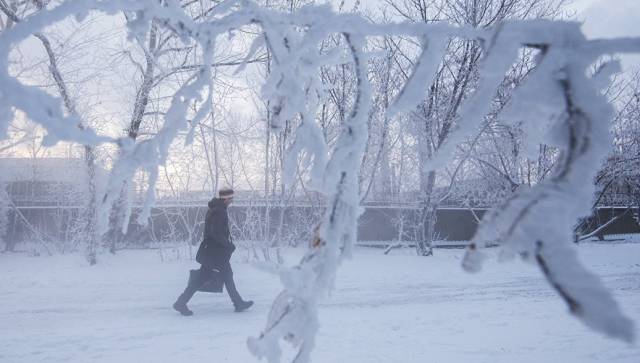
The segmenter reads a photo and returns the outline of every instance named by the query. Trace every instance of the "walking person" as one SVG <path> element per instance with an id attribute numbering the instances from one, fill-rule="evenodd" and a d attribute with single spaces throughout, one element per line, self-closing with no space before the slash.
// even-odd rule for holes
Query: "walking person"
<path id="1" fill-rule="evenodd" d="M 194 313 L 187 307 L 187 303 L 199 288 L 213 276 L 214 269 L 219 271 L 223 279 L 225 288 L 235 308 L 235 312 L 242 312 L 253 305 L 253 301 L 244 301 L 236 289 L 233 277 L 233 273 L 230 263 L 230 258 L 236 247 L 232 242 L 230 234 L 227 208 L 233 200 L 233 190 L 229 188 L 224 188 L 219 191 L 219 198 L 213 198 L 208 204 L 208 209 L 205 219 L 204 238 L 200 245 L 196 257 L 196 261 L 201 264 L 197 279 L 190 280 L 186 288 L 173 305 L 174 309 L 184 316 L 189 316 Z"/>

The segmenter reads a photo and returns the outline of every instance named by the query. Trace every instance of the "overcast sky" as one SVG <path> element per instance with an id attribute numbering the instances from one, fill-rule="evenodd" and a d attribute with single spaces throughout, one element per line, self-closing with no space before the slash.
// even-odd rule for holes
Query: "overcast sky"
<path id="1" fill-rule="evenodd" d="M 583 30 L 590 37 L 608 37 L 631 36 L 640 36 L 640 0 L 575 0 L 574 7 L 579 11 L 578 16 L 580 20 L 584 20 Z"/>
<path id="2" fill-rule="evenodd" d="M 631 36 L 636 36 L 640 37 L 640 0 L 574 0 L 573 7 L 578 13 L 577 16 L 580 21 L 584 21 L 583 26 L 583 30 L 588 38 L 605 38 Z M 640 56 L 626 56 L 622 58 L 624 68 L 640 65 Z"/>

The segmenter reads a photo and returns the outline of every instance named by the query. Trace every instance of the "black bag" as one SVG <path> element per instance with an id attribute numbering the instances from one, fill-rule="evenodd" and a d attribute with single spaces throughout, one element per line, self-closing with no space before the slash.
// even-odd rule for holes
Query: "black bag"
<path id="1" fill-rule="evenodd" d="M 210 278 L 201 285 L 198 289 L 198 291 L 208 292 L 215 293 L 221 293 L 223 290 L 223 286 L 224 282 L 220 271 L 216 269 L 212 269 L 212 273 Z M 199 279 L 200 275 L 200 270 L 190 270 L 190 272 L 188 284 L 191 285 L 195 280 Z"/>

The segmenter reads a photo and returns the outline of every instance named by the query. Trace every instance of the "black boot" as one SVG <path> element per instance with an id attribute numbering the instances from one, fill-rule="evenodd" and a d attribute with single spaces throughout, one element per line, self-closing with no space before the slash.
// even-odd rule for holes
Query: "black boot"
<path id="1" fill-rule="evenodd" d="M 190 316 L 194 313 L 187 307 L 187 304 L 192 297 L 196 292 L 206 278 L 202 278 L 203 273 L 207 273 L 207 269 L 201 268 L 198 274 L 195 274 L 196 270 L 190 271 L 190 277 L 187 286 L 182 294 L 181 294 L 173 305 L 174 309 L 184 316 Z"/>
<path id="2" fill-rule="evenodd" d="M 173 305 L 174 310 L 178 311 L 181 315 L 185 316 L 189 316 L 193 315 L 193 312 L 187 307 L 186 303 L 183 298 L 182 294 Z"/>
<path id="3" fill-rule="evenodd" d="M 249 300 L 247 301 L 242 301 L 237 304 L 235 304 L 235 312 L 241 312 L 246 310 L 252 306 L 253 305 L 253 301 Z"/>
<path id="4" fill-rule="evenodd" d="M 174 309 L 184 316 L 190 316 L 194 314 L 187 306 L 188 302 L 197 290 L 198 286 L 198 281 L 192 281 L 190 280 L 188 285 L 182 294 L 181 294 L 173 305 Z"/>

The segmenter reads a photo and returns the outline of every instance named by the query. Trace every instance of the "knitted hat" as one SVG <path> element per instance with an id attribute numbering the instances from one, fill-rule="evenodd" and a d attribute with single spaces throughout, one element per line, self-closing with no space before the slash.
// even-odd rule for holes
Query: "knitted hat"
<path id="1" fill-rule="evenodd" d="M 233 197 L 234 193 L 233 189 L 225 187 L 219 190 L 219 197 L 224 199 L 231 198 Z"/>

